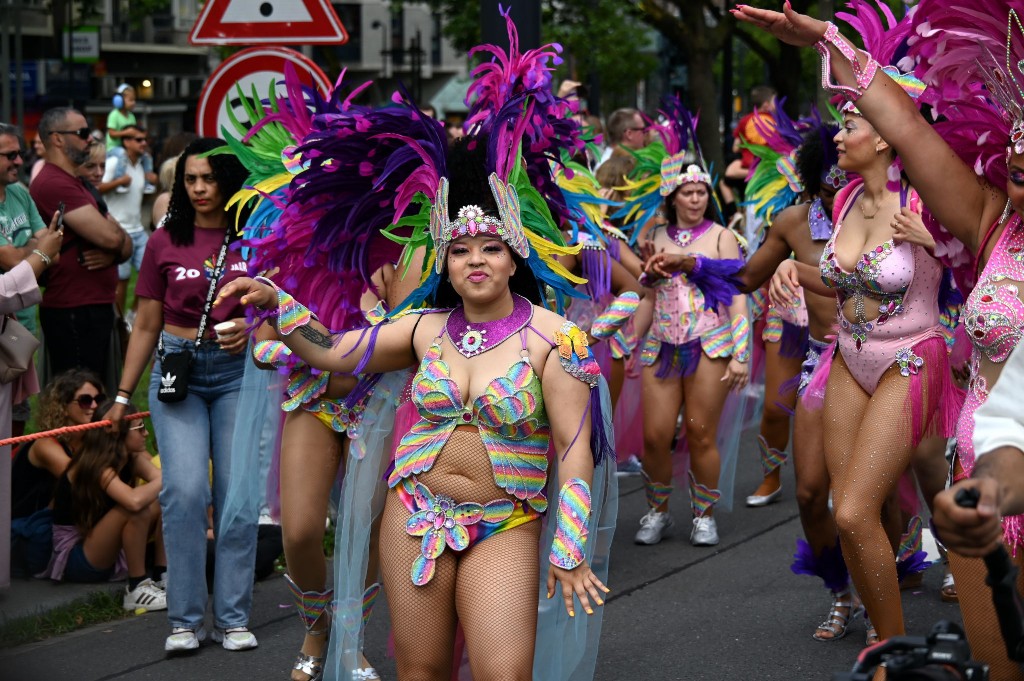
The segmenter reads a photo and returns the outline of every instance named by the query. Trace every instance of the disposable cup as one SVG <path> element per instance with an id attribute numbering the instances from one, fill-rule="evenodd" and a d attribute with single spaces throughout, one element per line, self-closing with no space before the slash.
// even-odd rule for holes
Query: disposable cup
<path id="1" fill-rule="evenodd" d="M 231 321 L 227 321 L 219 323 L 214 326 L 214 330 L 218 338 L 230 333 L 235 330 L 236 326 L 235 322 Z"/>

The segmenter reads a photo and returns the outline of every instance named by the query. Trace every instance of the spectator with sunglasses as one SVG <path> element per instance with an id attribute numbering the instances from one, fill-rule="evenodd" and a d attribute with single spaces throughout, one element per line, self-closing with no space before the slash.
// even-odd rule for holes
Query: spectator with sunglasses
<path id="1" fill-rule="evenodd" d="M 122 605 L 128 611 L 153 611 L 167 609 L 166 594 L 160 583 L 148 575 L 146 563 L 147 542 L 152 534 L 155 538 L 155 570 L 159 580 L 167 569 L 160 525 L 160 510 L 157 498 L 161 488 L 162 473 L 153 463 L 145 444 L 146 424 L 141 418 L 118 430 L 99 428 L 86 431 L 82 436 L 80 449 L 57 482 L 53 503 L 53 554 L 43 576 L 58 581 L 85 582 L 101 582 L 127 575 L 129 579 Z M 93 421 L 103 420 L 114 402 L 105 399 L 99 404 L 92 403 Z M 129 413 L 139 411 L 129 404 Z M 144 482 L 135 486 L 138 478 Z"/>
<path id="2" fill-rule="evenodd" d="M 82 433 L 68 433 L 39 439 L 21 445 L 11 462 L 12 478 L 12 523 L 15 541 L 12 564 L 15 575 L 27 577 L 45 568 L 50 554 L 49 526 L 51 522 L 50 509 L 56 482 L 65 471 L 82 442 Z M 106 399 L 99 376 L 89 370 L 73 369 L 56 376 L 43 390 L 38 403 L 37 427 L 40 432 L 89 423 L 98 404 Z"/>
<path id="3" fill-rule="evenodd" d="M 650 127 L 639 110 L 632 108 L 624 108 L 614 111 L 609 117 L 607 126 L 608 146 L 601 160 L 602 164 L 613 156 L 623 155 L 632 157 L 632 153 L 647 146 L 649 142 L 648 134 Z"/>
<path id="4" fill-rule="evenodd" d="M 97 201 L 77 178 L 77 170 L 88 158 L 95 143 L 85 117 L 76 109 L 56 108 L 44 112 L 39 123 L 39 133 L 45 148 L 46 164 L 29 190 L 41 215 L 51 215 L 61 204 L 65 206 L 63 256 L 50 272 L 40 308 L 40 316 L 50 376 L 77 367 L 89 368 L 106 378 L 115 316 L 114 305 L 118 278 L 116 264 L 130 258 L 133 247 L 132 241 L 111 216 L 100 212 Z M 85 267 L 85 253 L 97 249 L 110 255 L 110 264 L 97 270 Z"/>
<path id="5" fill-rule="evenodd" d="M 18 176 L 25 162 L 19 129 L 11 125 L 0 122 L 0 271 L 8 272 L 25 259 L 39 246 L 37 237 L 46 227 L 26 188 L 19 183 Z M 26 398 L 14 405 L 12 415 L 12 434 L 21 435 L 30 414 L 27 395 L 38 391 L 38 381 L 33 367 L 18 381 L 21 389 L 13 391 Z M 36 323 L 37 307 L 33 305 L 15 313 L 16 318 L 33 334 L 37 333 Z"/>

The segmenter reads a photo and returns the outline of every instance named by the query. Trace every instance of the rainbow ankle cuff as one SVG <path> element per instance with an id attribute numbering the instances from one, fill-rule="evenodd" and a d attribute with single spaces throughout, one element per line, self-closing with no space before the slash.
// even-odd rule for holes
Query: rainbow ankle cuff
<path id="1" fill-rule="evenodd" d="M 332 588 L 322 592 L 301 590 L 289 575 L 285 574 L 284 578 L 295 600 L 298 613 L 307 631 L 310 631 L 323 614 L 326 609 L 330 606 L 334 593 Z"/>
<path id="2" fill-rule="evenodd" d="M 656 509 L 667 501 L 671 493 L 673 488 L 671 484 L 665 484 L 654 481 L 647 475 L 646 471 L 642 471 L 641 473 L 644 480 L 646 497 L 649 507 Z"/>
<path id="3" fill-rule="evenodd" d="M 703 517 L 719 500 L 721 496 L 720 490 L 716 489 L 710 489 L 704 485 L 697 482 L 690 472 L 690 486 L 691 504 L 693 512 L 696 517 Z"/>
<path id="4" fill-rule="evenodd" d="M 758 438 L 758 445 L 763 473 L 764 477 L 776 471 L 780 466 L 786 462 L 787 458 L 785 451 L 775 448 L 769 447 L 764 437 L 759 435 Z"/>

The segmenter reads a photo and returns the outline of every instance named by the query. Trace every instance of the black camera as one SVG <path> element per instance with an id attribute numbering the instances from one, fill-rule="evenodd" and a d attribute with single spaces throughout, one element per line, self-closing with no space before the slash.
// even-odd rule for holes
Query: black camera
<path id="1" fill-rule="evenodd" d="M 985 681 L 989 678 L 987 665 L 971 660 L 969 647 L 962 630 L 957 624 L 946 620 L 942 620 L 935 624 L 928 637 L 893 637 L 879 644 L 865 649 L 859 657 L 852 671 L 833 674 L 833 681 L 871 681 L 876 667 L 884 661 L 887 671 L 887 678 L 891 681 Z"/>

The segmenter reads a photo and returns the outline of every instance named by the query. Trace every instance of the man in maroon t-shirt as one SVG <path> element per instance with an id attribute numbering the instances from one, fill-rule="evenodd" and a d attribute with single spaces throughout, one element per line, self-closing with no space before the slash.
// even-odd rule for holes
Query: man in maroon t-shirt
<path id="1" fill-rule="evenodd" d="M 30 187 L 30 193 L 41 215 L 52 215 L 63 201 L 65 207 L 62 258 L 49 270 L 40 310 L 40 317 L 50 374 L 55 375 L 73 367 L 84 367 L 95 371 L 106 381 L 115 380 L 120 367 L 109 367 L 112 373 L 108 376 L 108 356 L 115 317 L 114 304 L 117 281 L 117 263 L 131 256 L 132 242 L 114 220 L 100 212 L 96 201 L 77 175 L 78 167 L 88 160 L 93 142 L 85 116 L 72 108 L 55 108 L 44 112 L 39 124 L 39 134 L 45 149 L 45 165 Z M 115 383 L 107 386 L 112 392 Z"/>

